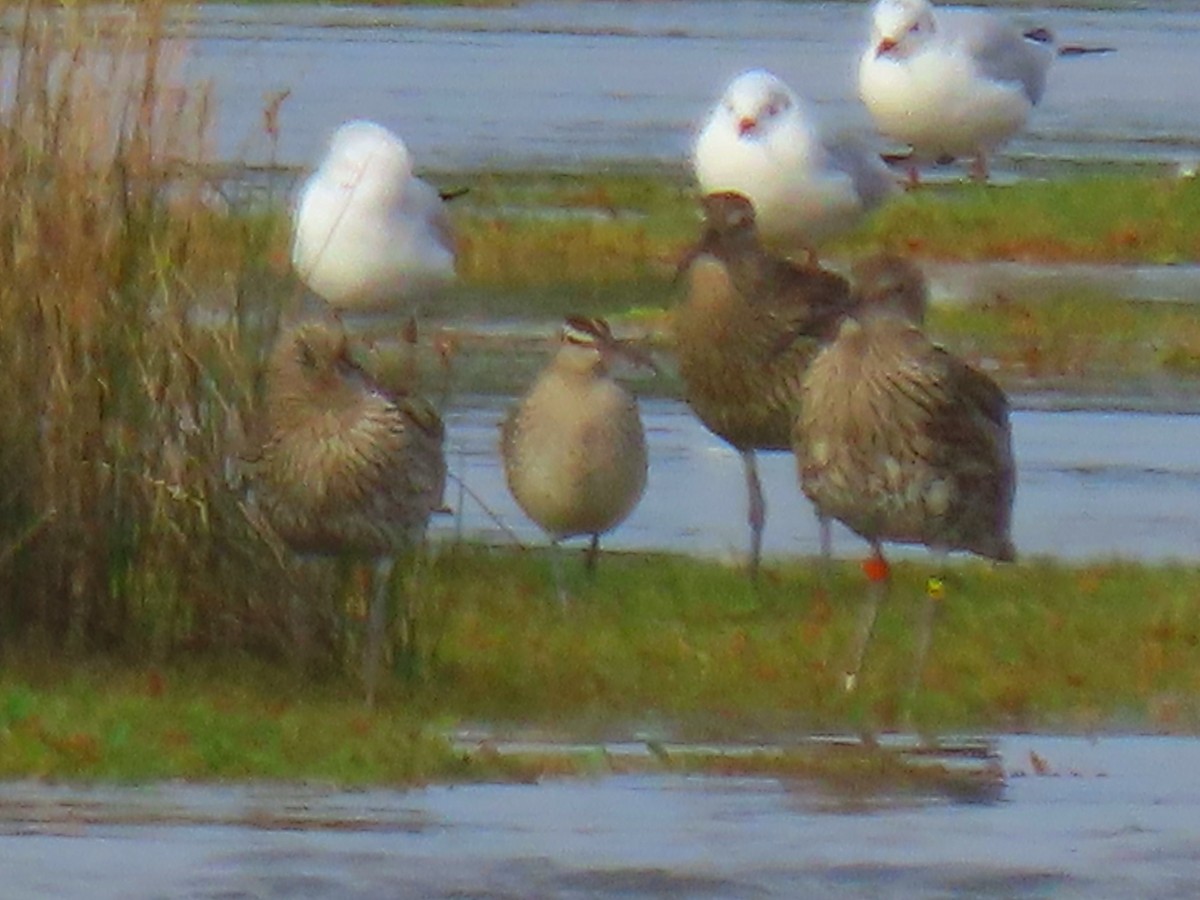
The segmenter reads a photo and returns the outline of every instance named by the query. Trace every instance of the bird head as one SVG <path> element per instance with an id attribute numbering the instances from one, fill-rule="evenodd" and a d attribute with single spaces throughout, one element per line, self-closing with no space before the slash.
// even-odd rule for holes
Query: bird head
<path id="1" fill-rule="evenodd" d="M 347 122 L 339 127 L 332 136 L 327 154 L 321 165 L 320 173 L 332 183 L 343 189 L 383 196 L 391 196 L 400 191 L 413 173 L 412 158 L 404 142 L 388 129 L 376 123 L 364 120 Z"/>
<path id="2" fill-rule="evenodd" d="M 721 191 L 706 195 L 700 200 L 706 228 L 711 231 L 721 234 L 746 233 L 753 234 L 756 230 L 756 215 L 752 201 L 742 193 L 734 191 Z"/>
<path id="3" fill-rule="evenodd" d="M 932 6 L 927 0 L 879 0 L 872 11 L 872 46 L 875 56 L 907 56 L 936 31 L 936 22 Z"/>
<path id="4" fill-rule="evenodd" d="M 623 359 L 636 366 L 648 368 L 657 374 L 658 369 L 652 358 L 639 348 L 614 336 L 606 319 L 577 315 L 569 315 L 565 318 L 561 333 L 562 349 L 559 356 L 566 358 L 571 367 L 607 371 L 615 359 Z"/>
<path id="5" fill-rule="evenodd" d="M 857 315 L 880 314 L 894 316 L 919 327 L 923 324 L 928 300 L 928 284 L 920 268 L 909 259 L 891 253 L 880 253 L 859 262 L 853 267 Z"/>
<path id="6" fill-rule="evenodd" d="M 339 322 L 323 320 L 307 320 L 284 331 L 277 341 L 267 372 L 268 393 L 275 398 L 273 405 L 281 412 L 286 409 L 296 414 L 318 414 L 321 410 L 343 408 L 366 387 L 366 374 L 352 358 L 345 333 Z"/>
<path id="7" fill-rule="evenodd" d="M 788 86 L 773 74 L 764 70 L 751 70 L 740 75 L 728 86 L 722 98 L 721 107 L 725 115 L 732 123 L 739 138 L 759 138 L 778 121 L 797 106 L 797 99 Z"/>

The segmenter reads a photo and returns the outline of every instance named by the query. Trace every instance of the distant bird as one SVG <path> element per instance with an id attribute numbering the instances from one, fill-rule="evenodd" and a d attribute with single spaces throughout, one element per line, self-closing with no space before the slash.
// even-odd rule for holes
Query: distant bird
<path id="1" fill-rule="evenodd" d="M 734 191 L 749 197 L 755 208 L 759 232 L 767 243 L 789 251 L 801 248 L 810 251 L 823 240 L 853 228 L 867 212 L 880 205 L 895 189 L 895 179 L 879 157 L 849 135 L 834 137 L 824 134 L 815 121 L 814 113 L 779 77 L 758 68 L 739 75 L 728 86 L 697 138 L 692 159 L 697 180 L 703 194 Z"/>
<path id="2" fill-rule="evenodd" d="M 915 163 L 972 158 L 971 176 L 983 182 L 989 175 L 988 155 L 1024 128 L 1032 109 L 1040 103 L 1045 89 L 1048 69 L 1056 53 L 1050 33 L 1042 28 L 1023 34 L 1016 26 L 988 11 L 953 10 L 936 13 L 929 0 L 878 0 L 872 10 L 870 43 L 861 57 L 858 76 L 859 94 L 882 134 L 912 146 L 912 179 L 916 178 Z"/>
<path id="3" fill-rule="evenodd" d="M 790 450 L 804 373 L 821 340 L 831 338 L 852 304 L 849 284 L 842 277 L 817 267 L 797 265 L 771 254 L 759 240 L 754 206 L 748 198 L 732 191 L 703 197 L 704 233 L 679 266 L 687 289 L 673 313 L 675 350 L 687 402 L 706 428 L 735 448 L 742 457 L 749 499 L 750 573 L 753 578 L 758 570 L 766 508 L 757 469 L 755 450 Z M 828 530 L 822 527 L 822 549 L 829 553 Z"/>
<path id="4" fill-rule="evenodd" d="M 442 198 L 432 186 L 414 175 L 412 158 L 404 142 L 385 127 L 370 121 L 351 121 L 338 128 L 318 169 L 303 186 L 294 214 L 292 260 L 297 276 L 336 310 L 358 313 L 411 313 L 415 303 L 452 281 L 455 275 L 455 241 Z"/>
<path id="5" fill-rule="evenodd" d="M 794 440 L 801 487 L 822 514 L 836 518 L 871 544 L 871 556 L 864 566 L 870 584 L 845 681 L 848 691 L 856 684 L 880 602 L 889 581 L 889 568 L 881 550 L 883 541 L 924 544 L 940 559 L 949 551 L 965 550 L 993 560 L 1010 561 L 1016 556 L 1010 533 L 1015 481 L 1007 396 L 991 379 L 931 342 L 920 329 L 926 298 L 925 280 L 911 262 L 887 255 L 870 261 L 856 271 L 858 309 L 842 323 L 836 338 L 817 355 L 806 373 Z M 937 578 L 930 580 L 911 688 L 916 691 L 932 634 L 932 617 L 942 584 Z"/>
<path id="6" fill-rule="evenodd" d="M 396 556 L 413 552 L 421 543 L 431 513 L 441 506 L 446 475 L 443 423 L 435 410 L 418 398 L 386 391 L 350 359 L 346 337 L 339 324 L 312 319 L 287 328 L 277 340 L 266 371 L 263 431 L 265 439 L 252 473 L 257 506 L 281 538 L 297 553 L 345 557 L 375 561 L 364 669 L 368 705 L 374 700 L 386 626 L 387 587 Z"/>
<path id="7" fill-rule="evenodd" d="M 610 376 L 610 364 L 615 354 L 637 355 L 614 338 L 605 320 L 570 315 L 563 325 L 560 348 L 529 390 L 511 410 L 501 426 L 500 450 L 509 489 L 524 512 L 546 532 L 554 545 L 572 536 L 589 535 L 591 540 L 587 556 L 588 570 L 595 569 L 600 537 L 624 521 L 642 497 L 647 479 L 647 448 L 637 401 Z M 566 598 L 555 556 L 556 578 L 560 598 Z"/>

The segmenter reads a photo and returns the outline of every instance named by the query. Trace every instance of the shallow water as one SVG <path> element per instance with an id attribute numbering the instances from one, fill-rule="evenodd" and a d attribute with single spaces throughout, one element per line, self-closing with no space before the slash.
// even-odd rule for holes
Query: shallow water
<path id="1" fill-rule="evenodd" d="M 1118 556 L 1138 560 L 1200 559 L 1200 414 L 1118 411 L 1018 409 L 1012 415 L 1014 451 L 1018 467 L 1018 489 L 1014 515 L 1014 537 L 1019 553 L 1077 560 Z M 641 403 L 651 458 L 647 494 L 629 519 L 602 542 L 609 548 L 667 550 L 723 558 L 740 558 L 747 545 L 744 484 L 740 456 L 703 429 L 684 403 L 652 399 Z M 453 484 L 447 490 L 447 501 L 462 512 L 460 523 L 448 517 L 437 521 L 433 533 L 448 537 L 457 532 L 536 545 L 546 540 L 521 512 L 506 490 L 496 448 L 497 424 L 510 400 L 482 397 L 465 400 L 447 413 L 449 467 L 480 500 L 458 495 Z M 817 524 L 810 505 L 800 492 L 790 453 L 761 454 L 760 471 L 768 506 L 763 552 L 770 556 L 813 555 L 819 551 Z M 835 530 L 835 554 L 855 559 L 864 553 L 864 543 L 839 525 Z"/>
<path id="2" fill-rule="evenodd" d="M 605 161 L 680 164 L 686 157 L 694 130 L 731 76 L 749 67 L 770 68 L 818 106 L 832 127 L 870 128 L 854 86 L 857 58 L 867 37 L 866 6 L 861 3 L 707 2 L 703 0 L 527 3 L 507 8 L 400 8 L 209 4 L 187 15 L 196 17 L 187 76 L 213 82 L 218 100 L 219 156 L 232 161 L 309 165 L 320 155 L 325 137 L 348 117 L 376 118 L 405 137 L 423 168 L 589 166 Z M 1118 47 L 1117 53 L 1059 60 L 1053 69 L 1046 99 L 997 167 L 1000 176 L 1016 162 L 1034 170 L 1063 161 L 1132 161 L 1192 165 L 1200 156 L 1200 92 L 1194 90 L 1196 41 L 1200 39 L 1200 19 L 1189 5 L 1161 3 L 1134 10 L 1014 9 L 1006 13 L 1023 24 L 1049 25 L 1064 43 Z M 262 108 L 268 94 L 291 91 L 283 106 L 280 143 L 273 147 L 262 130 Z"/>
<path id="3" fill-rule="evenodd" d="M 1200 763 L 1200 741 L 1126 736 L 1096 740 L 1012 735 L 997 742 L 1009 780 L 999 803 L 954 803 L 940 796 L 909 796 L 893 804 L 849 807 L 811 785 L 781 779 L 641 776 L 546 782 L 535 786 L 488 785 L 340 792 L 305 786 L 200 786 L 168 784 L 142 788 L 83 788 L 25 783 L 0 784 L 0 850 L 5 898 L 377 898 L 576 898 L 602 896 L 633 898 L 956 897 L 1156 898 L 1200 896 L 1200 787 L 1193 775 Z"/>

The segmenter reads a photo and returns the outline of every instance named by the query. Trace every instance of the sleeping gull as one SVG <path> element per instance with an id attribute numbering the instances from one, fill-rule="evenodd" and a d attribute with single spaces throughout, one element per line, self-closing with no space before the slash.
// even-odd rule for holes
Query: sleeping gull
<path id="1" fill-rule="evenodd" d="M 956 10 L 936 15 L 928 0 L 878 0 L 872 11 L 871 42 L 861 58 L 859 70 L 859 93 L 882 134 L 913 147 L 912 163 L 962 157 L 973 157 L 971 176 L 983 182 L 988 176 L 988 154 L 1023 128 L 1032 109 L 1042 99 L 1048 68 L 1056 53 L 1050 33 L 1041 28 L 1024 34 L 1014 25 L 986 11 Z"/>
<path id="2" fill-rule="evenodd" d="M 765 70 L 750 70 L 738 76 L 729 85 L 698 136 L 693 155 L 693 165 L 700 188 L 706 194 L 733 191 L 748 197 L 753 204 L 760 234 L 769 243 L 785 249 L 803 248 L 812 251 L 814 243 L 852 228 L 865 213 L 882 203 L 895 187 L 894 179 L 879 157 L 849 137 L 829 138 L 822 134 L 808 108 L 781 79 Z"/>
<path id="3" fill-rule="evenodd" d="M 325 158 L 303 187 L 294 215 L 293 265 L 302 282 L 336 309 L 351 312 L 410 312 L 411 304 L 454 279 L 455 255 L 453 237 L 442 199 L 434 188 L 413 174 L 412 158 L 403 141 L 385 127 L 369 121 L 354 121 L 341 125 L 333 135 Z"/>

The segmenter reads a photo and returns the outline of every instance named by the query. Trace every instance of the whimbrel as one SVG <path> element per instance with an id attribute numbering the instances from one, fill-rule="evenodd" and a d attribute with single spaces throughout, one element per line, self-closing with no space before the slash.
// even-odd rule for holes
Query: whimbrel
<path id="1" fill-rule="evenodd" d="M 628 352 L 613 336 L 605 320 L 574 316 L 566 318 L 558 351 L 525 395 L 510 411 L 501 426 L 500 450 L 509 489 L 524 512 L 546 532 L 554 545 L 571 536 L 591 535 L 586 566 L 594 570 L 601 535 L 619 525 L 633 510 L 644 492 L 647 476 L 647 449 L 637 401 L 608 374 L 613 353 Z M 554 562 L 559 596 L 565 598 L 556 553 Z"/>
<path id="2" fill-rule="evenodd" d="M 830 338 L 851 306 L 849 285 L 843 277 L 813 266 L 798 266 L 768 253 L 758 238 L 752 201 L 736 192 L 722 192 L 702 198 L 706 230 L 680 266 L 686 275 L 687 293 L 674 310 L 675 351 L 689 406 L 709 430 L 735 448 L 742 456 L 749 499 L 748 518 L 751 533 L 750 574 L 757 574 L 766 511 L 757 469 L 755 450 L 790 450 L 804 373 L 821 339 Z M 823 550 L 828 552 L 828 531 L 822 527 Z"/>
<path id="3" fill-rule="evenodd" d="M 930 341 L 918 326 L 925 302 L 925 281 L 911 263 L 893 256 L 870 261 L 858 271 L 858 310 L 841 325 L 837 337 L 814 358 L 804 379 L 801 409 L 794 437 L 800 482 L 804 492 L 824 515 L 838 519 L 870 543 L 871 555 L 864 567 L 870 583 L 846 676 L 846 689 L 854 689 L 889 575 L 881 546 L 884 541 L 926 545 L 938 556 L 959 549 L 1006 562 L 1016 556 L 1010 533 L 1015 481 L 1007 396 L 990 378 Z M 931 579 L 920 627 L 910 693 L 917 689 L 931 638 L 935 601 L 943 591 L 939 578 Z"/>
<path id="4" fill-rule="evenodd" d="M 386 626 L 386 591 L 396 556 L 414 551 L 422 541 L 430 514 L 441 505 L 446 476 L 442 422 L 436 411 L 418 398 L 387 392 L 351 360 L 340 324 L 315 319 L 284 329 L 273 349 L 265 379 L 265 440 L 253 471 L 257 507 L 280 536 L 296 553 L 348 557 L 376 561 L 363 669 L 368 705 L 374 700 Z"/>
<path id="5" fill-rule="evenodd" d="M 455 278 L 455 242 L 445 207 L 436 189 L 414 175 L 412 157 L 403 141 L 383 126 L 367 121 L 351 121 L 336 129 L 324 160 L 303 187 L 294 213 L 292 259 L 297 276 L 336 310 L 353 313 L 398 313 L 410 315 L 414 303 Z"/>
<path id="6" fill-rule="evenodd" d="M 703 194 L 734 190 L 748 197 L 754 205 L 759 233 L 767 244 L 789 253 L 802 249 L 812 252 L 820 241 L 851 229 L 868 212 L 881 204 L 897 189 L 896 178 L 877 156 L 852 134 L 828 135 L 817 124 L 816 115 L 784 82 L 770 72 L 758 69 L 739 74 L 728 86 L 699 134 L 692 156 L 693 168 Z"/>

